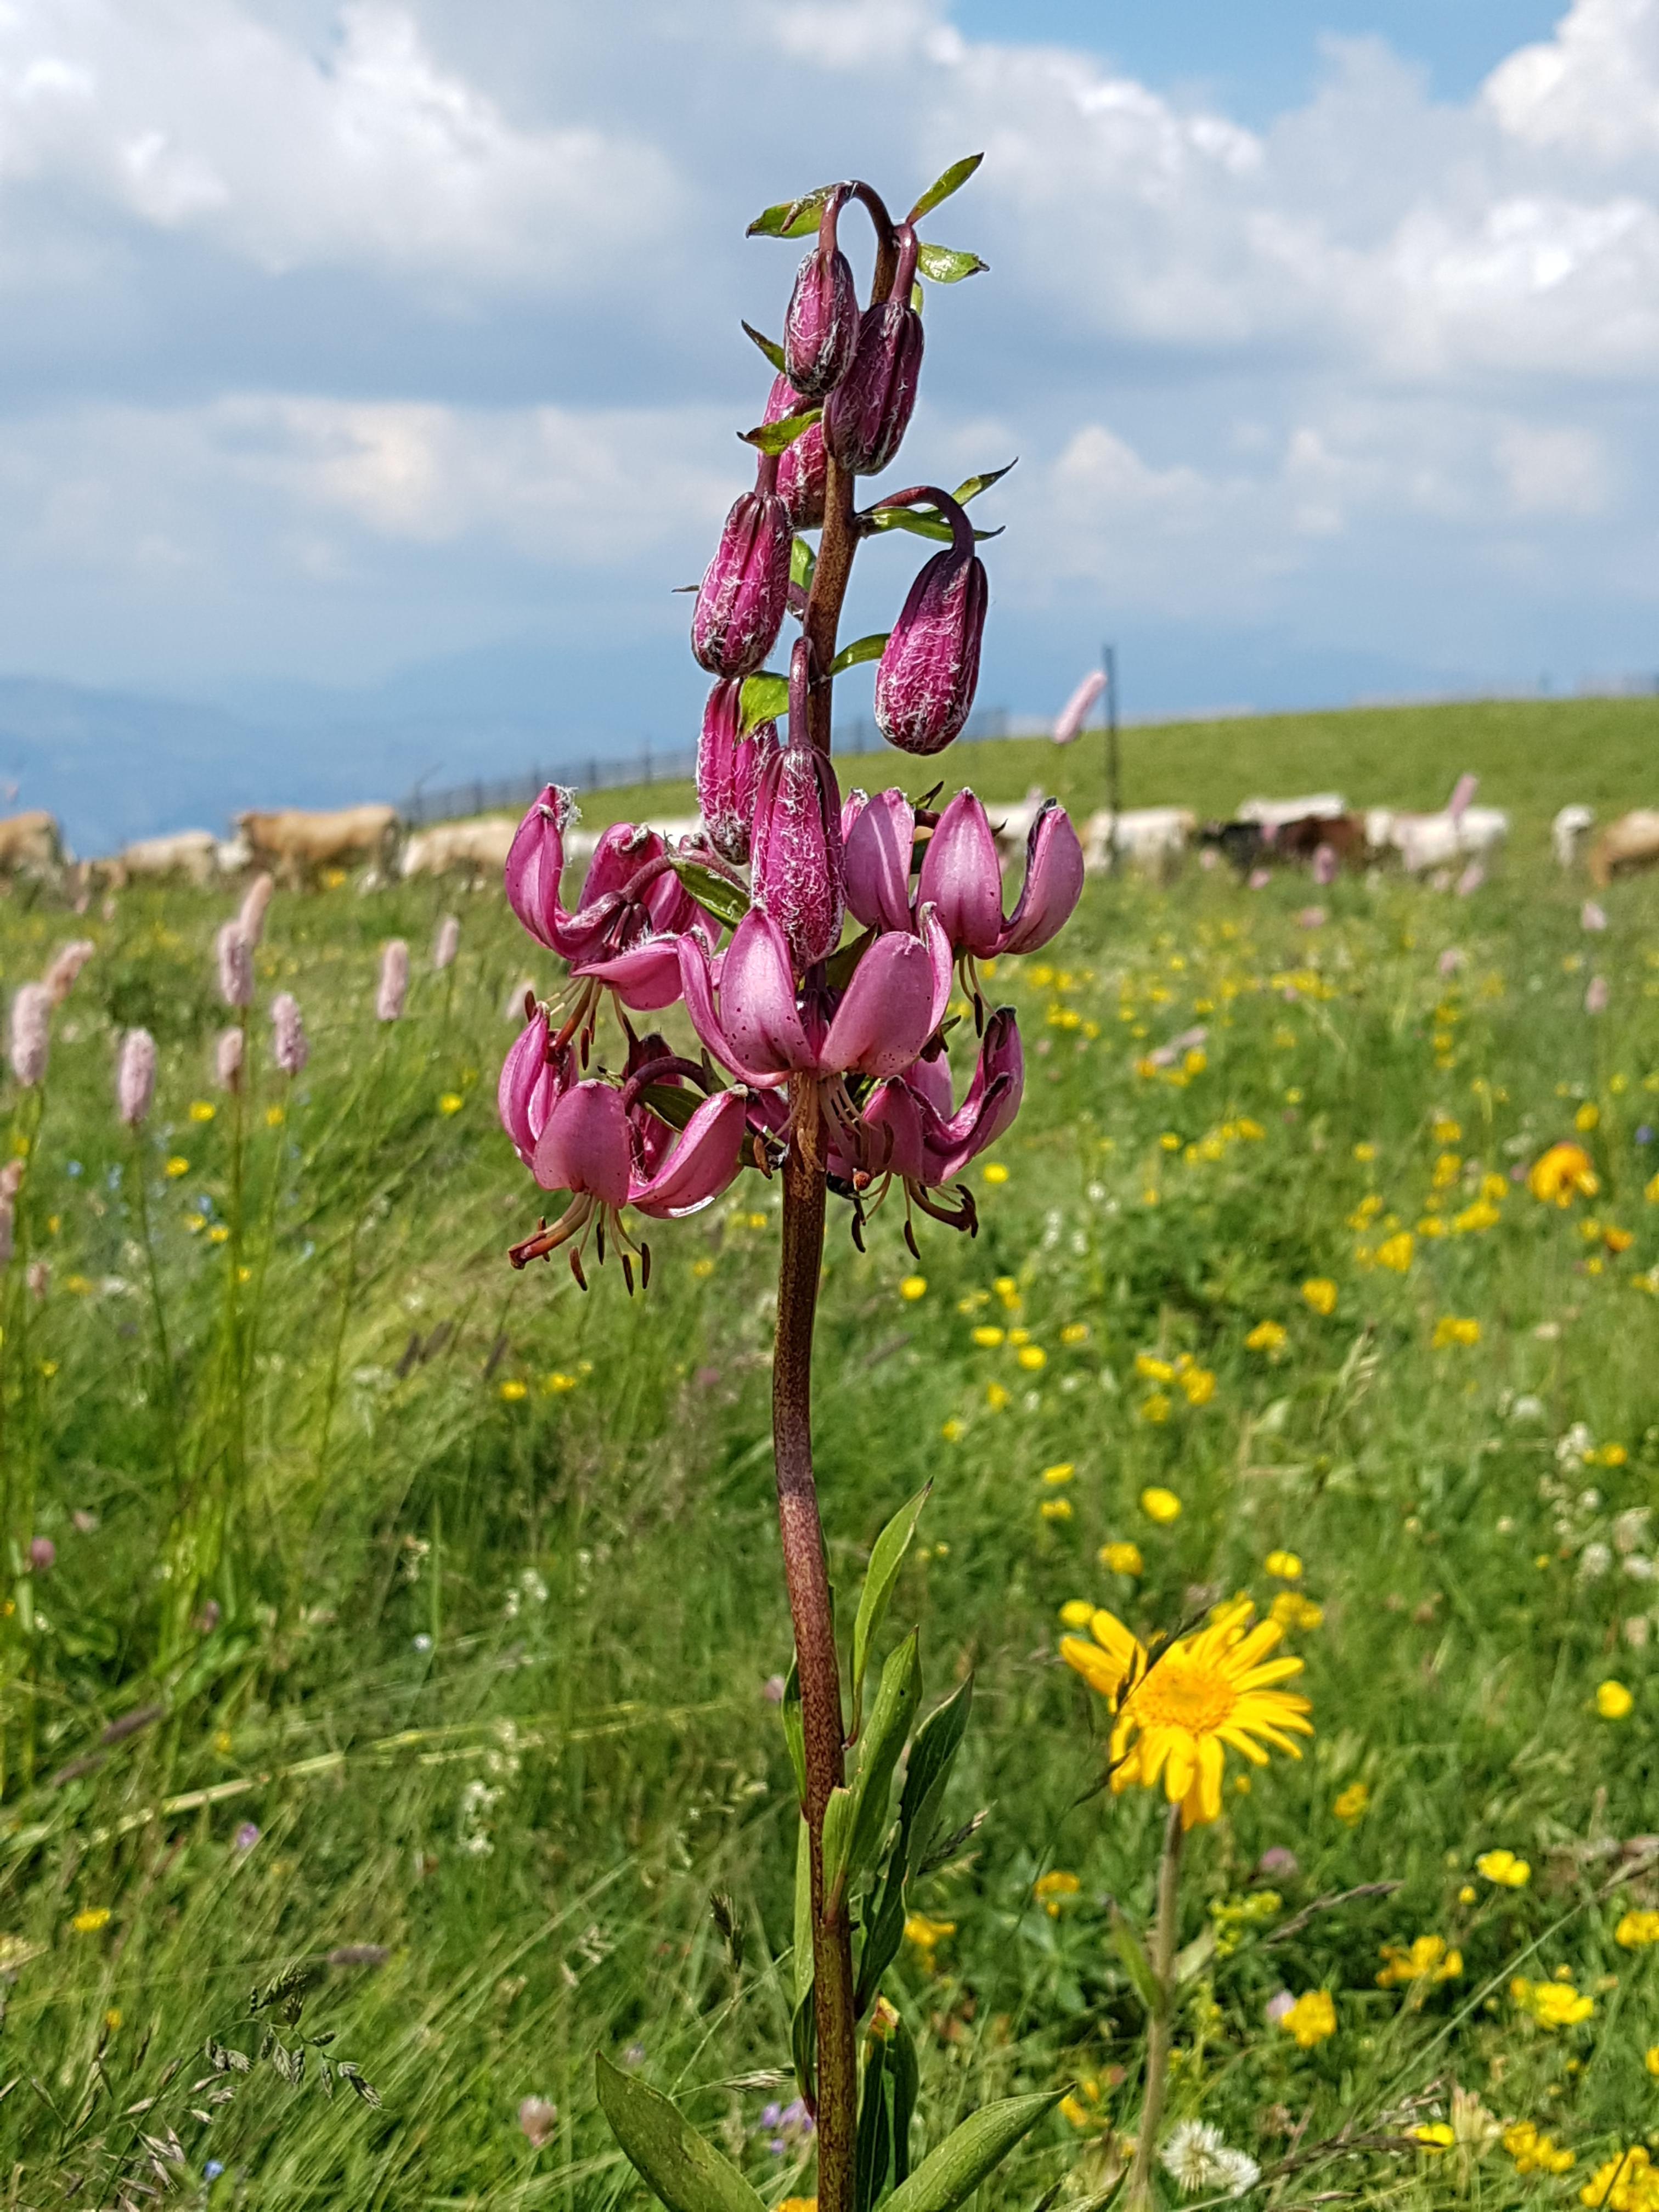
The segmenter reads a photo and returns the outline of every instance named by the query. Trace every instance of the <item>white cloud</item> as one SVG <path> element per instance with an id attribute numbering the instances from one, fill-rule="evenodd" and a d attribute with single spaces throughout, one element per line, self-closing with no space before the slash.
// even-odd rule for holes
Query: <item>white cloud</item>
<path id="1" fill-rule="evenodd" d="M 1611 502 L 1610 471 L 1604 441 L 1595 433 L 1573 427 L 1547 428 L 1516 422 L 1499 429 L 1495 456 L 1505 481 L 1510 507 L 1521 515 L 1595 517 L 1606 512 Z"/>

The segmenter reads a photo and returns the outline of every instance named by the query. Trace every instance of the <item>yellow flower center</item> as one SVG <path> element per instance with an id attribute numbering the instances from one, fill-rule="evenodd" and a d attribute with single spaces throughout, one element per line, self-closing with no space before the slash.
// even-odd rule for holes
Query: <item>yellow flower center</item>
<path id="1" fill-rule="evenodd" d="M 1153 1666 L 1134 1694 L 1134 1710 L 1144 1730 L 1170 1727 L 1200 1735 L 1212 1733 L 1230 1721 L 1237 1703 L 1237 1689 L 1226 1673 L 1177 1648 Z"/>

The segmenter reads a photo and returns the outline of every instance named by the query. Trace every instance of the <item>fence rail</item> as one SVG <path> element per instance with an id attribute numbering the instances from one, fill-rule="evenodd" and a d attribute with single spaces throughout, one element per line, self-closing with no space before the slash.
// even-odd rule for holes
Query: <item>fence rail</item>
<path id="1" fill-rule="evenodd" d="M 549 767 L 535 766 L 514 776 L 478 779 L 440 789 L 416 788 L 404 799 L 398 811 L 410 829 L 489 813 L 521 814 L 549 783 L 569 786 L 580 792 L 690 781 L 696 770 L 695 749 L 664 750 L 647 747 L 634 756 L 592 755 Z M 855 757 L 886 749 L 872 718 L 865 715 L 841 726 L 835 733 L 837 754 Z M 1017 733 L 1006 709 L 981 709 L 970 715 L 957 741 L 994 740 Z"/>

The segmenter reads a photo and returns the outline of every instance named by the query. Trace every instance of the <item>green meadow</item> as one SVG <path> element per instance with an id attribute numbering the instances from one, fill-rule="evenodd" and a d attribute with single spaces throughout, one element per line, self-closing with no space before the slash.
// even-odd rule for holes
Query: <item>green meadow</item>
<path id="1" fill-rule="evenodd" d="M 1301 1759 L 1229 1760 L 1226 1815 L 1190 1843 L 1170 2120 L 1207 2120 L 1261 2169 L 1249 2204 L 1644 2204 L 1659 2107 L 1659 879 L 1616 884 L 1594 931 L 1547 842 L 1554 809 L 1659 800 L 1659 701 L 1397 708 L 1125 732 L 1124 799 L 1224 816 L 1245 795 L 1340 788 L 1355 805 L 1437 805 L 1465 768 L 1515 827 L 1470 899 L 1387 875 L 1245 890 L 1226 869 L 1094 880 L 1058 943 L 988 980 L 1018 1012 L 1028 1067 L 1022 1117 L 971 1175 L 977 1237 L 918 1218 L 914 1257 L 896 1190 L 855 1249 L 833 1200 L 818 1339 L 817 1445 L 832 1573 L 846 1604 L 896 1502 L 933 1485 L 890 1617 L 920 1624 L 929 1701 L 973 1674 L 975 1703 L 937 1862 L 888 1987 L 916 2029 L 929 2127 L 1018 2090 L 1071 2090 L 982 2193 L 988 2209 L 1103 2204 L 1134 2132 L 1144 2011 L 1111 1924 L 1150 1917 L 1162 1804 L 1103 1788 L 1111 1716 L 1058 1655 L 1063 1608 L 1089 1601 L 1147 1634 L 1242 1593 L 1282 1621 L 1316 1729 Z M 645 2200 L 593 2102 L 596 2051 L 676 2095 L 773 2204 L 813 2193 L 811 2135 L 788 2106 L 793 1795 L 775 1696 L 790 1655 L 772 1496 L 769 1390 L 779 1198 L 755 1172 L 685 1224 L 653 1225 L 650 1290 L 629 1300 L 616 1267 L 507 1268 L 544 1201 L 496 1125 L 493 1091 L 526 988 L 557 988 L 499 894 L 430 884 L 276 894 L 259 951 L 243 1090 L 216 1087 L 214 936 L 234 894 L 135 889 L 83 916 L 23 884 L 0 902 L 0 976 L 9 994 L 82 933 L 97 948 L 57 1016 L 45 1085 L 5 1085 L 0 1144 L 23 1169 L 0 1305 L 5 1613 L 0 1623 L 0 2179 L 9 2207 L 606 2208 Z M 1063 752 L 1036 742 L 958 747 L 949 765 L 991 801 L 1044 782 L 1081 814 L 1104 801 L 1099 735 Z M 155 1108 L 136 1133 L 114 1114 L 116 1045 L 137 1024 L 161 1049 Z M 268 1006 L 284 989 L 302 1007 L 311 1058 L 292 1081 L 270 1065 Z M 374 1018 L 380 947 L 407 938 L 415 977 L 402 1020 Z M 1583 1152 L 1558 1204 L 1532 1172 L 1555 1143 Z M 461 917 L 459 958 L 434 973 L 429 949 L 445 913 Z M 603 793 L 587 819 L 626 818 L 641 794 Z M 842 781 L 915 779 L 866 756 Z"/>

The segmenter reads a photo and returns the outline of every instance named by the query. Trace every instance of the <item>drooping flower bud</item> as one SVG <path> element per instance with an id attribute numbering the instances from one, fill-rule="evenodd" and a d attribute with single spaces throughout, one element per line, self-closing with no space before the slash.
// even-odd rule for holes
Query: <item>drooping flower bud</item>
<path id="1" fill-rule="evenodd" d="M 254 878 L 247 888 L 237 919 L 242 934 L 251 948 L 256 948 L 261 942 L 265 917 L 274 890 L 274 880 L 269 873 L 262 872 Z"/>
<path id="2" fill-rule="evenodd" d="M 55 957 L 43 980 L 54 1009 L 64 1002 L 80 972 L 97 950 L 92 940 L 76 939 L 64 945 Z"/>
<path id="3" fill-rule="evenodd" d="M 846 899 L 855 918 L 867 927 L 887 931 L 913 929 L 910 874 L 915 825 L 915 808 L 901 791 L 891 789 L 870 797 L 848 830 L 844 812 Z"/>
<path id="4" fill-rule="evenodd" d="M 12 1070 L 18 1083 L 25 1088 L 37 1087 L 45 1079 L 50 1048 L 51 994 L 44 983 L 33 982 L 21 985 L 13 998 L 10 1018 L 9 1055 Z"/>
<path id="5" fill-rule="evenodd" d="M 119 1120 L 127 1127 L 136 1128 L 146 1119 L 153 1097 L 156 1069 L 156 1048 L 153 1037 L 143 1029 L 130 1030 L 124 1038 L 118 1063 L 117 1097 Z"/>
<path id="6" fill-rule="evenodd" d="M 222 925 L 215 940 L 220 994 L 227 1006 L 243 1009 L 252 1003 L 253 994 L 252 950 L 238 919 Z"/>
<path id="7" fill-rule="evenodd" d="M 812 744 L 807 733 L 806 695 L 810 648 L 805 638 L 796 641 L 791 660 L 789 741 L 767 759 L 759 778 L 751 838 L 751 878 L 756 904 L 771 917 L 783 933 L 793 964 L 799 971 L 827 957 L 839 942 L 845 906 L 840 793 L 830 758 Z"/>
<path id="8" fill-rule="evenodd" d="M 245 1047 L 244 1033 L 239 1026 L 222 1030 L 216 1041 L 215 1059 L 216 1080 L 222 1088 L 233 1093 L 240 1090 Z"/>
<path id="9" fill-rule="evenodd" d="M 854 361 L 826 402 L 823 425 L 828 448 L 841 466 L 854 475 L 877 474 L 892 460 L 904 436 L 915 402 L 924 347 L 922 321 L 909 304 L 916 264 L 918 240 L 910 225 L 900 225 L 896 274 L 888 299 L 863 311 Z"/>
<path id="10" fill-rule="evenodd" d="M 697 755 L 696 787 L 699 805 L 711 842 L 724 859 L 740 866 L 749 860 L 757 789 L 763 763 L 779 749 L 775 722 L 765 720 L 746 735 L 741 735 L 741 678 L 718 682 L 706 704 Z"/>
<path id="11" fill-rule="evenodd" d="M 453 915 L 442 918 L 436 935 L 433 955 L 433 968 L 435 972 L 446 971 L 453 963 L 458 955 L 460 931 L 459 920 Z"/>
<path id="12" fill-rule="evenodd" d="M 952 526 L 953 544 L 926 562 L 916 577 L 879 660 L 874 688 L 874 718 L 889 741 L 911 754 L 933 755 L 951 742 L 964 725 L 975 694 L 988 590 L 986 570 L 974 550 L 973 526 L 960 505 L 937 489 L 918 488 L 883 504 L 908 505 L 924 501 L 934 504 Z"/>
<path id="13" fill-rule="evenodd" d="M 409 978 L 409 956 L 406 940 L 389 940 L 383 950 L 376 1004 L 376 1018 L 384 1024 L 398 1020 L 404 1011 Z"/>
<path id="14" fill-rule="evenodd" d="M 498 1081 L 498 1112 L 503 1127 L 526 1167 L 532 1166 L 535 1148 L 568 1077 L 569 1054 L 568 1048 L 556 1063 L 549 1059 L 550 1030 L 546 1012 L 538 1006 L 524 1030 L 506 1055 Z"/>
<path id="15" fill-rule="evenodd" d="M 789 508 L 777 491 L 778 457 L 762 455 L 755 489 L 739 497 L 730 508 L 716 551 L 699 586 L 690 632 L 695 658 L 716 677 L 731 678 L 751 674 L 763 665 L 778 635 L 787 609 L 793 531 Z"/>
<path id="16" fill-rule="evenodd" d="M 271 1001 L 270 1012 L 273 1036 L 273 1057 L 278 1070 L 292 1078 L 298 1075 L 307 1063 L 309 1050 L 299 1006 L 291 994 L 283 992 Z"/>
<path id="17" fill-rule="evenodd" d="M 783 341 L 786 370 L 790 382 L 808 405 L 825 398 L 848 373 L 859 337 L 860 315 L 852 269 L 836 243 L 836 225 L 848 188 L 838 187 L 829 198 L 823 210 L 817 241 L 800 265 L 784 323 Z"/>
<path id="18" fill-rule="evenodd" d="M 821 419 L 795 438 L 779 457 L 776 489 L 789 512 L 793 527 L 798 530 L 820 527 L 823 520 L 827 473 L 827 458 Z M 763 423 L 774 423 L 803 410 L 810 404 L 781 373 L 775 378 L 763 416 Z"/>

